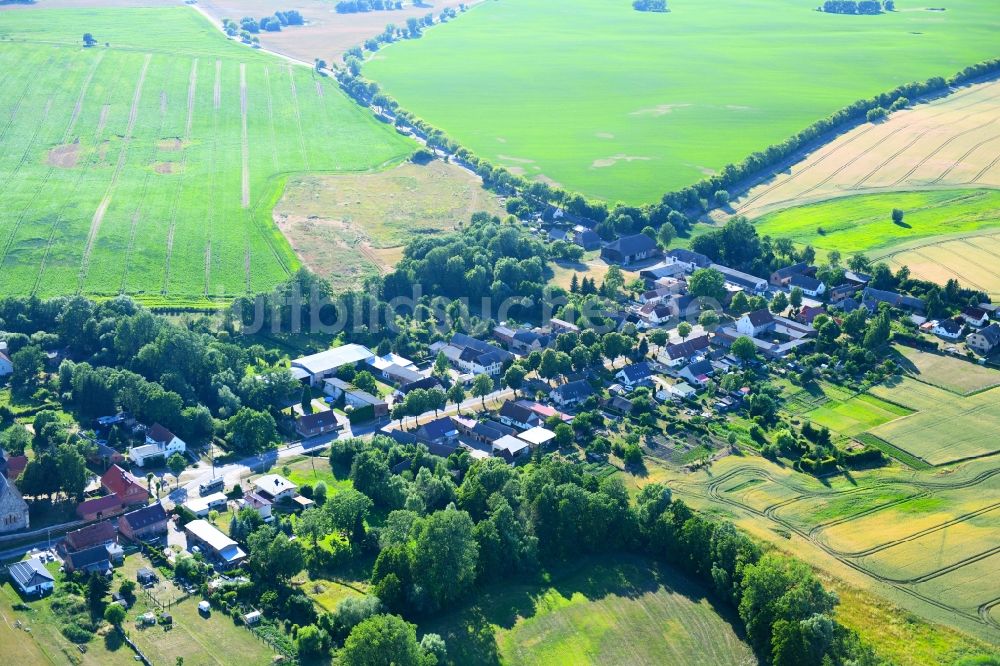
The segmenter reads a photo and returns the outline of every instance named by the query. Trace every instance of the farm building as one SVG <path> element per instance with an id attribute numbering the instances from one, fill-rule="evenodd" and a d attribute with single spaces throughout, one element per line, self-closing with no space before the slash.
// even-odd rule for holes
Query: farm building
<path id="1" fill-rule="evenodd" d="M 668 251 L 666 257 L 681 265 L 686 272 L 690 273 L 700 268 L 708 268 L 712 263 L 709 257 L 703 254 L 682 248 L 677 248 Z"/>
<path id="2" fill-rule="evenodd" d="M 41 596 L 48 592 L 52 592 L 54 588 L 54 577 L 36 557 L 31 559 L 11 564 L 8 568 L 10 579 L 24 596 Z"/>
<path id="3" fill-rule="evenodd" d="M 529 443 L 522 439 L 508 435 L 505 436 L 492 443 L 492 451 L 495 456 L 502 457 L 508 460 L 513 460 L 529 453 L 530 449 Z"/>
<path id="4" fill-rule="evenodd" d="M 821 281 L 806 275 L 795 275 L 790 279 L 789 284 L 791 288 L 799 288 L 806 296 L 815 297 L 820 297 L 826 290 L 826 285 Z"/>
<path id="5" fill-rule="evenodd" d="M 77 515 L 81 520 L 91 521 L 120 514 L 124 509 L 120 499 L 115 494 L 111 494 L 101 497 L 87 500 L 77 505 L 76 510 Z"/>
<path id="6" fill-rule="evenodd" d="M 189 550 L 194 546 L 200 547 L 206 554 L 214 558 L 225 568 L 237 567 L 246 557 L 246 553 L 240 548 L 238 544 L 206 521 L 198 519 L 187 523 L 184 528 L 188 539 L 188 546 Z"/>
<path id="7" fill-rule="evenodd" d="M 368 348 L 358 344 L 351 343 L 339 347 L 296 359 L 291 362 L 291 368 L 294 375 L 302 381 L 306 381 L 313 386 L 318 386 L 327 378 L 333 376 L 342 367 L 364 363 L 375 356 Z"/>
<path id="8" fill-rule="evenodd" d="M 726 283 L 738 289 L 746 291 L 755 294 L 762 294 L 767 291 L 768 285 L 767 280 L 718 264 L 712 264 L 711 268 L 723 274 Z"/>
<path id="9" fill-rule="evenodd" d="M 800 262 L 790 266 L 784 267 L 772 272 L 769 281 L 772 286 L 779 287 L 788 286 L 793 277 L 800 275 L 808 275 L 811 271 L 809 264 L 805 262 Z"/>
<path id="10" fill-rule="evenodd" d="M 10 532 L 29 528 L 30 522 L 28 507 L 15 485 L 4 476 L 0 474 L 0 533 Z"/>
<path id="11" fill-rule="evenodd" d="M 655 240 L 644 234 L 640 233 L 621 237 L 601 249 L 601 257 L 605 262 L 625 265 L 629 265 L 655 257 L 661 254 Z"/>
<path id="12" fill-rule="evenodd" d="M 167 515 L 161 503 L 158 502 L 125 514 L 118 519 L 119 532 L 123 536 L 133 541 L 139 541 L 153 539 L 166 534 L 167 530 Z"/>

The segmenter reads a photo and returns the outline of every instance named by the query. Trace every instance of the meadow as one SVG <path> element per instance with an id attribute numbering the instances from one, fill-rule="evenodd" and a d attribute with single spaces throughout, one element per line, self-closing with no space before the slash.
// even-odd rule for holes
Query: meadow
<path id="1" fill-rule="evenodd" d="M 365 66 L 365 73 L 407 108 L 484 158 L 528 176 L 611 201 L 649 202 L 785 138 L 847 104 L 907 82 L 951 74 L 974 62 L 996 56 L 995 35 L 1000 23 L 1000 7 L 974 0 L 953 0 L 942 13 L 915 7 L 871 17 L 825 14 L 798 0 L 766 0 L 761 2 L 672 0 L 669 13 L 653 14 L 634 11 L 628 2 L 597 0 L 506 0 L 482 3 L 453 23 L 428 30 L 421 39 L 399 43 L 379 51 Z"/>
<path id="2" fill-rule="evenodd" d="M 536 665 L 555 664 L 755 664 L 753 653 L 730 624 L 705 597 L 704 591 L 678 571 L 632 556 L 592 558 L 566 571 L 554 572 L 548 584 L 511 584 L 483 591 L 471 605 L 420 627 L 422 631 L 439 632 L 448 643 L 449 657 L 457 663 Z"/>
<path id="3" fill-rule="evenodd" d="M 715 213 L 714 218 L 733 211 L 755 219 L 770 212 L 840 197 L 852 197 L 864 193 L 907 192 L 917 190 L 949 190 L 1000 187 L 1000 160 L 996 157 L 1000 142 L 1000 82 L 995 80 L 966 86 L 947 95 L 895 112 L 885 122 L 863 123 L 805 154 L 793 164 L 772 174 L 731 200 L 729 210 Z M 915 207 L 923 207 L 918 199 Z"/>
<path id="4" fill-rule="evenodd" d="M 129 293 L 150 304 L 195 305 L 271 288 L 300 263 L 270 217 L 284 175 L 302 172 L 364 172 L 404 160 L 415 146 L 347 99 L 330 80 L 308 69 L 227 41 L 203 16 L 188 7 L 166 8 L 73 10 L 31 8 L 4 12 L 0 36 L 0 71 L 7 94 L 0 101 L 0 283 L 3 293 L 48 296 L 79 293 L 100 298 Z M 80 41 L 83 30 L 94 34 L 100 45 L 85 50 Z"/>

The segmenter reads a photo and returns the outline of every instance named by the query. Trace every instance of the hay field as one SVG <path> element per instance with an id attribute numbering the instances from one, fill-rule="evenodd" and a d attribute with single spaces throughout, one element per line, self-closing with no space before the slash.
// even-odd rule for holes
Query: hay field
<path id="1" fill-rule="evenodd" d="M 409 109 L 483 157 L 539 180 L 553 181 L 593 197 L 632 203 L 650 202 L 785 138 L 849 103 L 911 81 L 951 74 L 974 62 L 996 55 L 995 37 L 1000 25 L 1000 6 L 975 0 L 952 0 L 944 14 L 921 8 L 868 17 L 825 14 L 798 0 L 720 1 L 672 0 L 669 14 L 635 12 L 629 3 L 600 0 L 505 0 L 483 3 L 450 24 L 427 31 L 423 37 L 385 47 L 365 65 L 365 73 Z"/>
<path id="2" fill-rule="evenodd" d="M 403 245 L 415 235 L 431 235 L 452 230 L 458 222 L 467 221 L 472 213 L 482 211 L 495 215 L 505 214 L 496 197 L 483 189 L 479 178 L 456 166 L 436 160 L 424 166 L 408 163 L 383 171 L 364 174 L 302 174 L 288 178 L 282 197 L 273 210 L 274 219 L 303 263 L 319 275 L 335 278 L 338 285 L 345 288 L 358 285 L 366 277 L 392 268 L 402 255 Z"/>
<path id="3" fill-rule="evenodd" d="M 948 96 L 895 113 L 885 122 L 863 124 L 816 149 L 786 170 L 780 172 L 732 201 L 731 209 L 752 218 L 776 210 L 853 194 L 930 189 L 950 189 L 1000 186 L 1000 80 L 965 87 Z"/>
<path id="4" fill-rule="evenodd" d="M 310 69 L 228 42 L 205 18 L 188 7 L 165 8 L 64 10 L 35 8 L 3 12 L 0 73 L 9 94 L 0 98 L 0 289 L 9 294 L 112 296 L 128 292 L 151 304 L 197 304 L 270 288 L 298 266 L 297 258 L 269 216 L 280 185 L 275 175 L 307 171 L 362 172 L 405 159 L 414 145 L 374 119 Z M 93 33 L 102 45 L 86 50 L 79 44 L 82 29 Z"/>
<path id="5" fill-rule="evenodd" d="M 967 395 L 1000 385 L 1000 371 L 949 355 L 930 353 L 901 345 L 897 345 L 893 348 L 902 356 L 896 360 L 904 369 L 924 383 L 933 385 L 958 394 Z"/>
<path id="6" fill-rule="evenodd" d="M 1000 233 L 984 233 L 952 239 L 948 238 L 913 245 L 874 257 L 885 261 L 895 270 L 904 265 L 909 268 L 913 277 L 943 283 L 950 279 L 956 279 L 964 286 L 980 290 L 995 299 L 1000 297 Z"/>
<path id="7" fill-rule="evenodd" d="M 1000 598 L 1000 582 L 983 568 L 994 564 L 1000 532 L 1000 469 L 995 462 L 979 461 L 939 471 L 912 472 L 893 467 L 817 479 L 754 457 L 728 457 L 717 462 L 709 469 L 666 480 L 676 495 L 698 508 L 731 514 L 740 525 L 791 550 L 822 567 L 843 566 L 829 570 L 855 582 L 865 580 L 882 594 L 931 621 L 954 626 L 994 642 L 1000 640 L 1000 626 L 990 613 Z M 891 646 L 907 656 L 898 663 L 919 663 L 909 645 Z M 882 631 L 873 627 L 857 627 L 876 641 Z M 978 575 L 979 585 L 969 582 Z"/>
<path id="8" fill-rule="evenodd" d="M 870 433 L 908 452 L 932 465 L 940 465 L 972 457 L 983 456 L 1000 451 L 1000 441 L 995 437 L 1000 428 L 1000 389 L 996 388 L 964 397 L 905 377 L 895 385 L 874 387 L 871 392 L 875 395 L 911 408 L 917 412 L 869 429 Z"/>

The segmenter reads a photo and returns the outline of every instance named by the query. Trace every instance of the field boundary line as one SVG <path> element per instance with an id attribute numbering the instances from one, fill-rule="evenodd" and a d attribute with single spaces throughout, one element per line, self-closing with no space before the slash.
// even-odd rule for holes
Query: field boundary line
<path id="1" fill-rule="evenodd" d="M 137 119 L 142 90 L 152 55 L 147 53 L 136 86 L 123 141 L 116 166 L 103 199 L 94 214 L 91 223 L 78 277 L 78 286 L 77 293 L 81 293 L 83 285 L 89 271 L 91 253 L 104 216 L 110 203 L 114 189 L 125 163 Z"/>
<path id="2" fill-rule="evenodd" d="M 216 110 L 221 109 L 221 77 L 222 61 L 218 58 L 215 62 L 216 67 L 215 70 L 215 78 L 213 96 L 213 105 Z"/>

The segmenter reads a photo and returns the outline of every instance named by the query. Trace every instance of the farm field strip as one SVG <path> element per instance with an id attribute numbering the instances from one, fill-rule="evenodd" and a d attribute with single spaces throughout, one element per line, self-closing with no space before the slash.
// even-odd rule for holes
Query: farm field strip
<path id="1" fill-rule="evenodd" d="M 754 217 L 779 209 L 853 194 L 977 186 L 1000 187 L 1000 179 L 993 179 L 990 169 L 996 154 L 991 147 L 1000 137 L 996 119 L 1000 113 L 1000 81 L 972 84 L 951 95 L 895 113 L 885 122 L 877 124 L 865 123 L 841 135 L 766 182 L 754 186 L 730 204 L 736 212 Z"/>
<path id="2" fill-rule="evenodd" d="M 995 298 L 1000 294 L 1000 270 L 995 265 L 997 253 L 1000 249 L 1000 235 L 989 233 L 971 235 L 967 237 L 954 239 L 943 239 L 937 242 L 929 241 L 915 247 L 910 247 L 885 254 L 879 257 L 895 268 L 905 265 L 909 267 L 913 277 L 941 282 L 954 277 L 966 285 L 975 287 Z"/>
<path id="3" fill-rule="evenodd" d="M 838 490 L 814 491 L 810 499 L 829 511 L 829 501 L 863 492 L 876 497 L 897 485 L 912 486 L 920 491 L 917 495 L 892 504 L 887 510 L 899 511 L 909 500 L 929 509 L 926 519 L 918 525 L 918 529 L 910 529 L 910 520 L 875 518 L 885 507 L 873 507 L 839 523 L 844 531 L 866 533 L 864 522 L 873 522 L 868 532 L 886 536 L 886 525 L 896 526 L 888 535 L 893 537 L 888 548 L 872 548 L 872 539 L 867 543 L 872 553 L 890 552 L 897 547 L 909 548 L 909 542 L 986 526 L 986 542 L 966 541 L 967 548 L 958 546 L 930 560 L 926 566 L 914 568 L 908 560 L 898 569 L 892 569 L 890 559 L 883 570 L 881 561 L 871 562 L 870 557 L 846 555 L 831 546 L 820 529 L 785 518 L 782 509 L 760 510 L 725 492 L 723 488 L 741 488 L 749 479 L 765 479 L 771 484 L 786 484 L 777 469 L 773 472 L 748 462 L 734 461 L 734 466 L 705 480 L 710 501 L 728 504 L 798 535 L 843 564 L 921 602 L 956 615 L 990 632 L 1000 628 L 994 621 L 993 610 L 1000 601 L 1000 584 L 992 578 L 982 578 L 983 567 L 995 562 L 1000 547 L 992 547 L 996 542 L 996 520 L 987 518 L 996 507 L 979 505 L 975 510 L 942 521 L 948 514 L 935 515 L 935 506 L 948 504 L 936 497 L 966 492 L 965 498 L 979 498 L 984 490 L 996 500 L 996 479 L 1000 478 L 1000 468 L 988 468 L 972 476 L 965 474 L 955 478 L 921 481 L 919 476 L 894 478 L 875 476 L 870 485 Z M 701 496 L 680 483 L 683 494 Z M 980 576 L 978 587 L 968 584 L 976 576 Z M 803 502 L 788 502 L 789 507 L 800 508 Z M 907 509 L 903 515 L 910 516 L 913 510 Z"/>
<path id="4" fill-rule="evenodd" d="M 188 7 L 171 8 L 86 10 L 88 28 L 111 41 L 111 48 L 82 49 L 75 45 L 80 11 L 43 8 L 4 12 L 5 30 L 15 38 L 0 42 L 0 65 L 18 64 L 1 75 L 12 94 L 0 101 L 0 288 L 11 294 L 35 293 L 41 297 L 70 293 L 109 297 L 126 292 L 152 303 L 203 303 L 272 287 L 299 264 L 269 217 L 280 175 L 308 170 L 360 172 L 379 168 L 403 160 L 415 145 L 375 120 L 340 93 L 333 82 L 304 67 L 291 67 L 272 57 L 229 43 Z M 74 37 L 63 46 L 43 45 L 19 35 L 52 34 L 53 45 Z M 289 78 L 269 91 L 267 68 Z M 165 40 L 155 48 L 141 47 L 161 32 Z M 139 39 L 136 24 L 156 27 Z M 300 116 L 302 125 L 283 122 Z M 168 54 L 162 45 L 178 47 Z M 291 99 L 293 83 L 299 100 Z"/>

